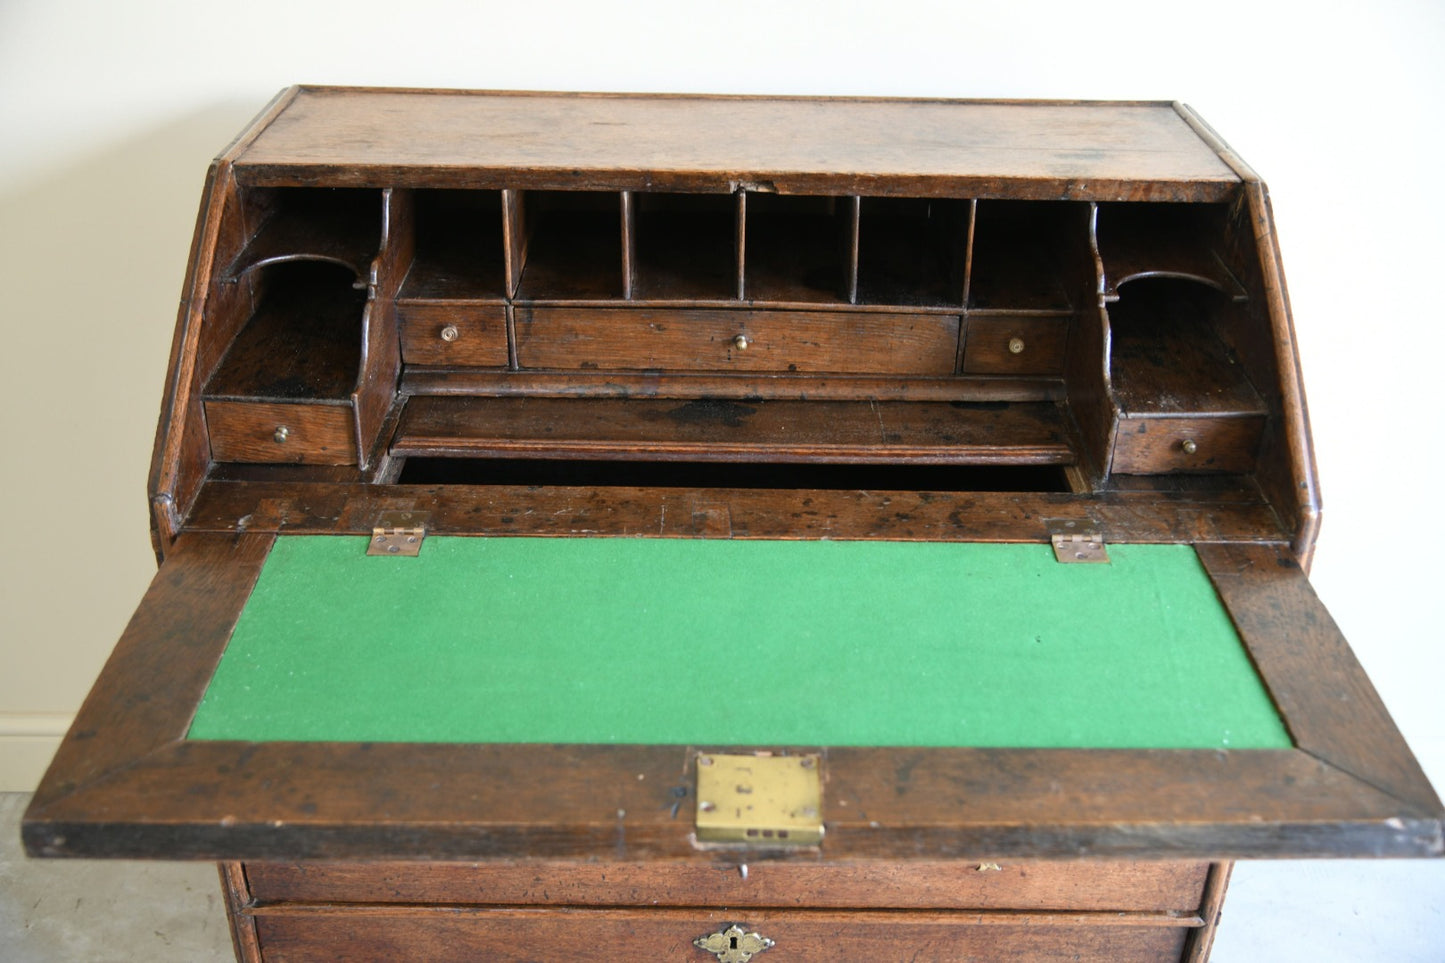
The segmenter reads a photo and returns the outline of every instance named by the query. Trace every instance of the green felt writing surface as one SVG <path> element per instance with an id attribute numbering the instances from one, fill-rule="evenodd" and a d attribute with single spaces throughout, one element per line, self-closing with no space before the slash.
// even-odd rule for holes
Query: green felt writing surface
<path id="1" fill-rule="evenodd" d="M 276 543 L 192 724 L 191 739 L 372 741 L 1157 748 L 1286 748 L 1289 738 L 1192 548 L 1168 545 L 1110 545 L 1110 565 L 1059 565 L 1048 545 L 602 538 L 480 538 L 428 536 L 418 558 L 367 557 L 365 537 L 283 536 Z"/>

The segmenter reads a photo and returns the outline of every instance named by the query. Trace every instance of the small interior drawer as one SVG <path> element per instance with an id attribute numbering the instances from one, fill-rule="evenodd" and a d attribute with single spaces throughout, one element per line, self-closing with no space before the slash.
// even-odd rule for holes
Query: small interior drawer
<path id="1" fill-rule="evenodd" d="M 501 304 L 441 303 L 412 303 L 398 302 L 397 311 L 403 361 L 408 364 L 506 367 L 509 363 L 506 328 L 506 307 Z"/>
<path id="2" fill-rule="evenodd" d="M 1253 469 L 1264 421 L 1263 416 L 1246 415 L 1218 417 L 1152 417 L 1119 419 L 1112 471 L 1125 474 L 1151 474 L 1177 472 L 1246 472 Z"/>
<path id="3" fill-rule="evenodd" d="M 1064 365 L 1067 331 L 1067 318 L 1006 317 L 971 317 L 966 327 L 963 370 L 967 374 L 1042 375 L 1061 375 Z"/>
<path id="4" fill-rule="evenodd" d="M 269 463 L 294 463 L 316 465 L 353 465 L 357 463 L 357 444 L 355 440 L 353 409 L 349 403 L 331 404 L 207 400 L 205 410 L 213 460 L 221 462 Z"/>
<path id="5" fill-rule="evenodd" d="M 953 374 L 960 318 L 954 315 L 726 309 L 582 308 L 545 306 L 515 309 L 518 361 L 522 368 L 775 372 L 815 372 L 877 374 L 947 375 Z"/>

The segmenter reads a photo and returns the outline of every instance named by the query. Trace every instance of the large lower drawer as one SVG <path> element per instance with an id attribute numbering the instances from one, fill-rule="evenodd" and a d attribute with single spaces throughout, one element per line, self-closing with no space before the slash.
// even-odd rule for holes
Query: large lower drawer
<path id="1" fill-rule="evenodd" d="M 628 904 L 749 907 L 879 908 L 1155 912 L 1193 913 L 1199 908 L 1210 864 L 1203 862 L 910 861 L 906 864 L 872 861 L 818 863 L 785 861 L 753 862 L 745 877 L 737 865 L 717 863 L 605 863 L 553 860 L 479 863 L 347 862 L 246 863 L 245 876 L 251 898 L 262 903 L 363 903 L 616 906 Z"/>
<path id="2" fill-rule="evenodd" d="M 777 372 L 814 372 L 866 374 L 948 375 L 954 373 L 959 331 L 958 315 L 723 309 L 594 308 L 542 306 L 514 308 L 518 363 L 523 368 L 570 369 Z"/>
<path id="3" fill-rule="evenodd" d="M 329 963 L 342 959 L 356 963 L 471 963 L 475 961 L 616 960 L 742 961 L 751 942 L 770 963 L 860 961 L 1104 961 L 1125 963 L 1179 959 L 1197 919 L 1143 918 L 1110 914 L 1057 916 L 1004 913 L 911 911 L 721 911 L 678 909 L 472 908 L 319 908 L 313 913 L 258 915 L 255 930 L 263 959 L 269 963 Z"/>

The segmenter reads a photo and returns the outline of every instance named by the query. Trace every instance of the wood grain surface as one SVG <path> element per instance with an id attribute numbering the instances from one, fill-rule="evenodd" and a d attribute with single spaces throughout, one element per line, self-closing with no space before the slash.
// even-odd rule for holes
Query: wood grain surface
<path id="1" fill-rule="evenodd" d="M 401 186 L 566 187 L 585 183 L 604 190 L 662 189 L 728 192 L 750 183 L 768 192 L 851 194 L 899 192 L 939 196 L 1030 196 L 1040 198 L 1143 200 L 1218 200 L 1235 191 L 1240 179 L 1167 103 L 1133 104 L 996 103 L 901 100 L 537 94 L 355 90 L 301 88 L 287 108 L 237 160 L 237 176 L 245 183 L 376 183 Z"/>

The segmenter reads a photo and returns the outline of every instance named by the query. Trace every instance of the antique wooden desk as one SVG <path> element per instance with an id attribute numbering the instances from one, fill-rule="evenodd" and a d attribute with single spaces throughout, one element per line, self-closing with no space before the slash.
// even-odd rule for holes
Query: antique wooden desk
<path id="1" fill-rule="evenodd" d="M 206 181 L 149 484 L 160 571 L 37 792 L 23 828 L 32 855 L 218 859 L 240 960 L 710 959 L 1206 959 L 1233 858 L 1441 855 L 1443 809 L 1304 575 L 1320 518 L 1300 374 L 1265 186 L 1186 106 L 1170 105 L 535 95 L 293 88 L 219 158 Z"/>

